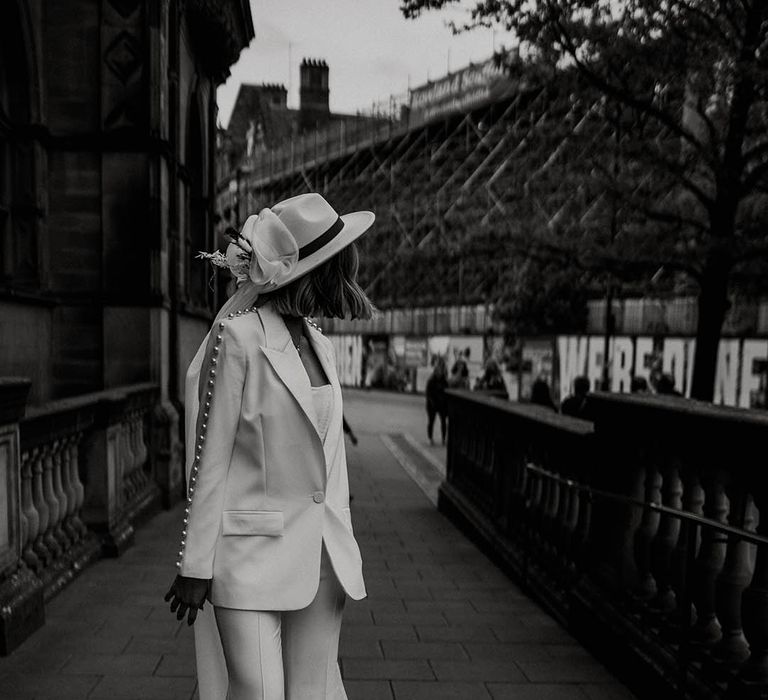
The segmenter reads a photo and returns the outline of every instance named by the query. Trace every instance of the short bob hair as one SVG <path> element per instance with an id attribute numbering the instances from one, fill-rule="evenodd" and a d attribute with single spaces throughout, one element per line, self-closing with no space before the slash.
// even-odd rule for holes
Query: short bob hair
<path id="1" fill-rule="evenodd" d="M 259 302 L 272 302 L 274 310 L 283 315 L 309 317 L 369 319 L 374 315 L 376 309 L 357 281 L 359 258 L 356 243 L 353 242 L 324 263 L 283 288 L 261 296 Z"/>

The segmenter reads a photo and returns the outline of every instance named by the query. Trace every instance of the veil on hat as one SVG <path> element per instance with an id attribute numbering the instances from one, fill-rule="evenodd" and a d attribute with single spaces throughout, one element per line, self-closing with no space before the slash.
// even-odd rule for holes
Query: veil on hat
<path id="1" fill-rule="evenodd" d="M 201 422 L 200 401 L 204 391 L 206 374 L 203 370 L 211 365 L 216 334 L 214 331 L 220 322 L 231 313 L 253 306 L 259 295 L 259 286 L 248 280 L 243 282 L 234 294 L 226 301 L 217 315 L 211 329 L 202 342 L 187 372 L 185 386 L 185 437 L 186 457 L 185 472 L 188 485 L 194 460 L 195 450 L 195 440 Z M 198 683 L 200 700 L 219 700 L 227 696 L 228 688 L 228 678 L 225 661 L 211 602 L 198 612 L 194 628 Z"/>

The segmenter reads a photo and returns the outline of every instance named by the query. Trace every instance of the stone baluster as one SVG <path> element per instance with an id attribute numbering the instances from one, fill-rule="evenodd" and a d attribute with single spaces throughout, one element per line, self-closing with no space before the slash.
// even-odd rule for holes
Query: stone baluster
<path id="1" fill-rule="evenodd" d="M 509 451 L 510 456 L 509 463 L 509 486 L 506 490 L 508 497 L 506 508 L 506 534 L 511 538 L 516 538 L 520 533 L 521 516 L 524 512 L 526 487 L 526 473 L 525 464 L 519 453 L 515 451 L 514 446 L 510 446 Z"/>
<path id="2" fill-rule="evenodd" d="M 575 495 L 573 487 L 565 483 L 559 483 L 559 498 L 557 510 L 555 515 L 556 527 L 556 544 L 561 563 L 568 566 L 570 562 L 570 545 L 573 529 L 575 525 L 575 512 L 572 506 Z"/>
<path id="3" fill-rule="evenodd" d="M 671 584 L 676 595 L 681 623 L 689 623 L 693 618 L 693 605 L 692 603 L 694 570 L 688 571 L 687 567 L 691 560 L 689 551 L 689 547 L 693 547 L 695 556 L 699 547 L 699 528 L 687 521 L 681 521 L 679 536 L 672 556 L 671 567 Z M 683 488 L 682 507 L 683 511 L 697 515 L 703 515 L 704 493 L 698 476 L 690 465 L 682 470 L 682 484 Z M 685 609 L 681 608 L 682 601 L 687 601 L 689 606 Z M 696 537 L 696 541 L 690 542 L 692 537 Z"/>
<path id="4" fill-rule="evenodd" d="M 541 504 L 545 489 L 544 480 L 538 471 L 529 472 L 531 490 L 528 503 L 528 517 L 531 539 L 539 539 L 541 534 L 540 527 L 540 512 Z"/>
<path id="5" fill-rule="evenodd" d="M 124 445 L 123 478 L 123 482 L 128 484 L 131 498 L 135 496 L 137 491 L 136 470 L 136 458 L 134 450 L 135 444 L 133 426 L 130 416 L 126 416 L 121 425 L 121 434 Z"/>
<path id="6" fill-rule="evenodd" d="M 550 534 L 550 539 L 553 550 L 557 552 L 561 546 L 562 528 L 562 521 L 559 517 L 561 506 L 564 499 L 564 487 L 557 479 L 553 478 L 551 480 L 551 487 L 550 496 L 548 504 L 548 515 Z M 552 473 L 553 477 L 559 476 L 558 472 L 554 471 Z"/>
<path id="7" fill-rule="evenodd" d="M 149 452 L 145 440 L 145 425 L 147 421 L 144 412 L 137 412 L 135 418 L 135 425 L 137 444 L 136 452 L 137 456 L 137 473 L 139 477 L 141 490 L 144 491 L 151 480 L 151 463 L 149 459 Z M 493 464 L 495 469 L 497 463 L 494 452 L 494 459 Z"/>
<path id="8" fill-rule="evenodd" d="M 735 535 L 729 535 L 727 541 L 727 549 L 723 568 L 717 579 L 716 588 L 716 603 L 717 617 L 720 622 L 722 635 L 713 650 L 716 658 L 727 663 L 741 663 L 749 656 L 749 649 L 743 632 L 741 610 L 743 592 L 750 583 L 752 571 L 750 545 Z M 731 484 L 726 486 L 730 504 L 728 523 L 733 527 L 751 530 L 754 525 L 754 514 L 751 500 L 742 484 Z"/>
<path id="9" fill-rule="evenodd" d="M 656 594 L 652 602 L 653 607 L 663 612 L 669 612 L 675 609 L 676 605 L 675 593 L 672 587 L 672 555 L 677 544 L 680 528 L 680 519 L 671 515 L 662 513 L 659 522 L 657 533 L 651 545 L 651 563 L 657 589 Z M 673 464 L 666 464 L 662 472 L 662 505 L 675 510 L 680 510 L 682 503 L 682 484 L 677 466 Z"/>
<path id="10" fill-rule="evenodd" d="M 578 565 L 580 557 L 581 549 L 579 541 L 579 529 L 582 512 L 586 506 L 586 499 L 583 493 L 575 486 L 571 486 L 569 489 L 568 509 L 566 513 L 566 550 L 568 558 L 569 566 L 575 569 Z"/>
<path id="11" fill-rule="evenodd" d="M 113 462 L 115 466 L 115 483 L 117 486 L 115 493 L 116 500 L 114 504 L 115 508 L 119 513 L 124 508 L 126 503 L 130 500 L 130 493 L 126 492 L 126 476 L 129 472 L 130 455 L 126 432 L 126 425 L 124 420 L 120 420 L 113 428 L 113 432 L 115 436 L 115 448 L 113 456 Z"/>
<path id="12" fill-rule="evenodd" d="M 130 451 L 131 458 L 130 469 L 130 478 L 131 482 L 132 498 L 141 493 L 142 481 L 142 475 L 140 455 L 140 450 L 137 431 L 137 416 L 136 412 L 132 412 L 127 416 L 126 420 L 128 436 L 128 440 L 131 446 Z"/>
<path id="13" fill-rule="evenodd" d="M 635 562 L 634 549 L 635 533 L 642 515 L 636 506 L 629 504 L 615 504 L 606 509 L 610 516 L 606 522 L 600 523 L 610 528 L 606 535 L 609 546 L 607 553 L 609 565 L 603 569 L 606 583 L 617 591 L 624 593 L 633 590 L 637 584 L 637 568 Z M 620 492 L 635 500 L 640 500 L 644 497 L 645 489 L 644 471 L 639 463 L 628 459 L 625 466 L 626 470 L 616 485 Z"/>
<path id="14" fill-rule="evenodd" d="M 33 497 L 34 507 L 38 514 L 39 530 L 34 545 L 34 551 L 41 561 L 42 565 L 46 566 L 53 560 L 54 550 L 50 549 L 46 536 L 50 520 L 50 513 L 48 504 L 45 497 L 43 484 L 44 460 L 42 448 L 33 448 L 32 453 Z"/>
<path id="15" fill-rule="evenodd" d="M 705 526 L 701 532 L 701 541 L 692 576 L 692 591 L 696 614 L 696 620 L 693 631 L 693 641 L 705 645 L 712 645 L 721 639 L 721 628 L 716 611 L 716 585 L 718 576 L 725 560 L 727 541 L 726 535 Z M 713 474 L 707 471 L 702 478 L 704 493 L 703 515 L 707 518 L 725 525 L 727 519 L 728 503 L 722 481 Z"/>
<path id="16" fill-rule="evenodd" d="M 145 439 L 145 414 L 138 410 L 135 414 L 135 419 L 137 446 L 136 450 L 137 456 L 137 465 L 141 468 L 143 474 L 143 468 L 149 458 L 149 451 Z"/>
<path id="17" fill-rule="evenodd" d="M 743 593 L 742 608 L 744 634 L 747 640 L 750 654 L 741 671 L 742 678 L 750 685 L 759 685 L 765 687 L 768 683 L 768 545 L 759 545 L 757 549 L 752 580 L 749 586 Z M 764 537 L 768 537 L 768 496 L 763 485 L 758 485 L 753 491 L 755 503 L 759 510 L 757 533 Z"/>
<path id="18" fill-rule="evenodd" d="M 56 445 L 44 445 L 42 462 L 43 470 L 43 494 L 48 507 L 49 515 L 46 530 L 44 534 L 44 541 L 55 557 L 61 556 L 63 549 L 62 543 L 63 533 L 59 535 L 58 528 L 60 520 L 60 506 L 53 488 L 53 468 L 54 464 L 53 455 Z"/>
<path id="19" fill-rule="evenodd" d="M 558 523 L 556 519 L 559 501 L 559 482 L 553 477 L 557 475 L 553 472 L 548 470 L 546 480 L 546 488 L 545 497 L 542 506 L 542 530 L 545 540 L 546 549 L 551 553 L 556 550 L 556 536 Z M 548 465 L 547 460 L 542 463 Z"/>
<path id="20" fill-rule="evenodd" d="M 521 522 L 524 533 L 525 540 L 531 540 L 533 533 L 533 524 L 532 519 L 533 507 L 533 503 L 536 496 L 537 482 L 536 474 L 528 469 L 530 462 L 527 453 L 523 452 L 521 455 L 521 464 L 526 473 L 525 484 L 525 490 L 523 496 L 523 501 L 521 511 Z"/>
<path id="21" fill-rule="evenodd" d="M 656 593 L 656 582 L 652 572 L 651 561 L 651 546 L 658 529 L 660 517 L 659 512 L 646 506 L 643 511 L 639 526 L 635 534 L 634 543 L 635 560 L 638 573 L 638 583 L 633 593 L 642 599 L 651 599 Z M 648 464 L 645 470 L 644 489 L 644 503 L 659 503 L 661 499 L 662 474 L 653 464 Z"/>
<path id="22" fill-rule="evenodd" d="M 63 438 L 60 452 L 61 468 L 61 479 L 64 496 L 66 503 L 66 507 L 63 518 L 63 527 L 71 543 L 76 543 L 80 538 L 80 533 L 73 521 L 76 505 L 76 492 L 75 487 L 72 481 L 71 456 L 71 444 L 74 437 Z"/>
<path id="23" fill-rule="evenodd" d="M 18 469 L 18 499 L 17 503 L 19 531 L 18 534 L 18 548 L 21 553 L 18 563 L 18 567 L 29 567 L 24 558 L 23 553 L 29 538 L 30 526 L 23 504 L 24 480 L 24 468 L 23 466 L 26 455 L 19 450 L 18 461 L 17 465 Z"/>
<path id="24" fill-rule="evenodd" d="M 82 439 L 82 434 L 78 433 L 72 436 L 69 445 L 69 457 L 70 479 L 73 486 L 74 494 L 74 502 L 72 514 L 73 524 L 79 532 L 81 538 L 85 537 L 88 531 L 80 516 L 81 510 L 84 500 L 84 488 L 80 476 L 79 464 L 80 446 Z"/>
<path id="25" fill-rule="evenodd" d="M 142 425 L 142 415 L 141 411 L 133 411 L 128 417 L 129 428 L 130 432 L 131 448 L 133 463 L 133 471 L 140 471 L 144 463 L 145 457 L 143 446 Z"/>
<path id="26" fill-rule="evenodd" d="M 57 539 L 62 545 L 65 552 L 74 541 L 66 527 L 66 519 L 68 507 L 67 497 L 64 486 L 66 480 L 64 462 L 66 450 L 66 439 L 62 440 L 57 440 L 53 447 L 51 458 L 53 462 L 52 476 L 53 484 L 53 490 L 55 498 L 58 503 L 58 516 L 56 528 L 56 535 Z"/>
<path id="27" fill-rule="evenodd" d="M 547 539 L 545 534 L 546 532 L 545 511 L 546 505 L 549 495 L 550 480 L 542 473 L 537 473 L 538 486 L 534 503 L 533 515 L 533 519 L 537 540 L 541 543 L 542 547 L 546 546 Z M 543 466 L 537 458 L 536 464 L 539 467 Z"/>
<path id="28" fill-rule="evenodd" d="M 27 566 L 34 571 L 39 571 L 42 566 L 41 561 L 34 549 L 34 544 L 40 533 L 40 517 L 33 500 L 33 451 L 27 450 L 22 453 L 20 474 L 21 478 L 21 507 L 25 524 L 22 542 L 22 557 Z"/>

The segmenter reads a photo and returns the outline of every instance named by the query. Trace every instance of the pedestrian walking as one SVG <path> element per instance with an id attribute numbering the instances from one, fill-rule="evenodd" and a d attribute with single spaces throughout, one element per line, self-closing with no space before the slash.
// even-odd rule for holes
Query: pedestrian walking
<path id="1" fill-rule="evenodd" d="M 508 394 L 504 380 L 498 363 L 495 358 L 489 358 L 486 362 L 482 376 L 478 377 L 475 383 L 474 389 L 481 392 L 501 398 L 508 398 Z"/>
<path id="2" fill-rule="evenodd" d="M 450 376 L 448 379 L 448 383 L 451 388 L 469 389 L 469 374 L 468 361 L 470 354 L 470 349 L 468 346 L 465 350 L 459 353 L 451 369 Z"/>
<path id="3" fill-rule="evenodd" d="M 575 378 L 573 385 L 573 393 L 564 399 L 561 405 L 561 414 L 579 418 L 588 419 L 587 412 L 587 399 L 590 388 L 590 382 L 587 376 L 579 376 Z"/>
<path id="4" fill-rule="evenodd" d="M 433 429 L 436 415 L 440 417 L 440 423 L 442 444 L 446 443 L 446 428 L 447 412 L 445 390 L 448 386 L 446 366 L 444 358 L 438 356 L 435 360 L 433 370 L 427 382 L 426 389 L 426 403 L 428 418 L 427 432 L 430 445 L 434 444 L 433 439 Z"/>
<path id="5" fill-rule="evenodd" d="M 178 618 L 194 624 L 200 700 L 274 700 L 347 699 L 336 659 L 344 599 L 366 597 L 360 552 L 352 530 L 343 434 L 342 398 L 331 344 L 306 317 L 370 318 L 373 307 L 356 281 L 358 257 L 353 243 L 375 220 L 371 211 L 339 216 L 322 196 L 313 193 L 296 196 L 248 218 L 227 254 L 203 254 L 215 264 L 230 269 L 241 284 L 222 309 L 187 372 L 186 415 L 188 495 L 176 578 L 166 596 Z"/>

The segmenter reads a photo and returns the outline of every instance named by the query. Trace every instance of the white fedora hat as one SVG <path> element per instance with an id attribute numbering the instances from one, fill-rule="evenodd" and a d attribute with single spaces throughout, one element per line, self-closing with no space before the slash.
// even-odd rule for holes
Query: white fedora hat
<path id="1" fill-rule="evenodd" d="M 360 211 L 339 215 L 321 194 L 315 193 L 308 193 L 295 196 L 277 203 L 271 207 L 272 211 L 292 234 L 298 246 L 298 262 L 288 277 L 277 284 L 274 289 L 287 285 L 309 272 L 331 258 L 358 238 L 372 225 L 375 219 L 374 213 L 369 211 Z"/>
<path id="2" fill-rule="evenodd" d="M 229 269 L 238 281 L 238 285 L 248 280 L 262 293 L 272 292 L 293 282 L 328 260 L 354 241 L 370 227 L 376 216 L 370 211 L 361 211 L 339 215 L 319 193 L 308 193 L 289 198 L 248 217 L 236 239 L 229 246 L 226 254 L 200 252 L 199 257 L 209 260 L 213 265 Z"/>

